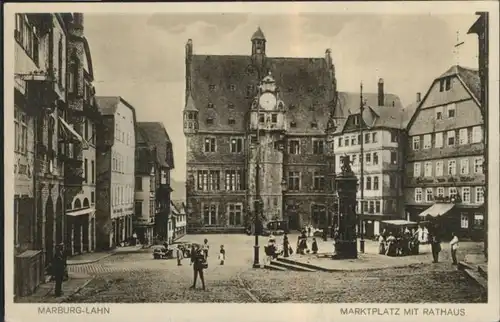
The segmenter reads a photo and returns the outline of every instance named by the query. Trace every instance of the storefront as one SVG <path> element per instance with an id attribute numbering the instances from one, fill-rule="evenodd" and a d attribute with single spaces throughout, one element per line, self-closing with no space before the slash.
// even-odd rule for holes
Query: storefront
<path id="1" fill-rule="evenodd" d="M 449 202 L 451 203 L 436 203 L 423 211 L 419 215 L 419 220 L 421 221 L 426 220 L 438 230 L 442 238 L 446 240 L 451 239 L 451 234 L 455 233 L 459 238 L 477 240 L 482 240 L 484 232 L 484 211 L 483 206 L 475 206 L 458 204 Z"/>

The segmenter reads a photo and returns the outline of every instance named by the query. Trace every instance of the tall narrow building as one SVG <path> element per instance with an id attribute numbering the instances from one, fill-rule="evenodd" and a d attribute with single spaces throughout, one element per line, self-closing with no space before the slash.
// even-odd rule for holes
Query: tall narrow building
<path id="1" fill-rule="evenodd" d="M 97 246 L 101 249 L 107 249 L 115 247 L 133 235 L 134 196 L 135 192 L 135 147 L 136 141 L 135 137 L 136 119 L 135 108 L 123 98 L 118 96 L 98 96 L 97 102 L 102 118 L 103 125 L 97 133 L 97 180 L 96 184 L 97 192 L 96 200 Z"/>
<path id="2" fill-rule="evenodd" d="M 434 80 L 420 103 L 408 126 L 407 157 L 407 164 L 404 189 L 406 209 L 409 217 L 414 220 L 427 216 L 440 217 L 441 231 L 444 238 L 450 238 L 452 231 L 462 237 L 482 238 L 484 226 L 484 193 L 485 175 L 483 171 L 484 149 L 483 118 L 481 114 L 479 71 L 455 65 Z"/>
<path id="3" fill-rule="evenodd" d="M 67 159 L 65 171 L 65 195 L 66 231 L 67 251 L 69 255 L 94 251 L 96 247 L 96 222 L 95 218 L 96 188 L 96 127 L 100 122 L 100 115 L 95 98 L 95 90 L 92 83 L 94 76 L 92 61 L 89 44 L 84 35 L 84 18 L 82 13 L 73 13 L 73 19 L 68 28 L 68 70 L 67 74 L 68 108 L 66 112 L 66 120 L 82 138 L 81 142 L 77 140 L 73 140 L 68 143 Z"/>

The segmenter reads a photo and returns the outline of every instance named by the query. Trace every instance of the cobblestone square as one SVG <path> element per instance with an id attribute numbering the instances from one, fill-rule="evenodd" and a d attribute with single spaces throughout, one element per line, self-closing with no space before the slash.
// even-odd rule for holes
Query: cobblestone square
<path id="1" fill-rule="evenodd" d="M 476 285 L 452 265 L 446 251 L 442 252 L 442 263 L 431 264 L 430 254 L 422 254 L 422 263 L 402 268 L 389 268 L 372 271 L 340 272 L 279 272 L 251 268 L 253 260 L 253 236 L 239 235 L 188 235 L 183 240 L 200 243 L 206 237 L 210 243 L 209 266 L 205 273 L 207 291 L 202 291 L 200 280 L 196 290 L 188 289 L 192 285 L 193 271 L 188 258 L 182 261 L 183 266 L 177 266 L 176 259 L 164 260 L 154 260 L 150 250 L 127 254 L 116 254 L 97 263 L 70 266 L 73 273 L 90 274 L 95 279 L 82 290 L 67 300 L 73 303 L 90 303 L 101 302 L 105 303 L 212 302 L 236 302 L 240 303 L 255 302 L 269 303 L 288 302 L 334 302 L 419 303 L 481 303 L 486 301 L 486 292 Z M 218 247 L 223 243 L 227 250 L 227 260 L 223 266 L 217 262 Z M 464 248 L 470 250 L 480 247 L 473 243 L 464 243 Z M 373 246 L 367 245 L 367 251 Z M 264 243 L 267 239 L 259 238 Z"/>

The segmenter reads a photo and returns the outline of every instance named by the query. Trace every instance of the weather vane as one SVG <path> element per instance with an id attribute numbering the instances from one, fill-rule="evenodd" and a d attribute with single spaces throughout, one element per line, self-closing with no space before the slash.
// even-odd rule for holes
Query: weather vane
<path id="1" fill-rule="evenodd" d="M 459 64 L 460 57 L 459 52 L 460 48 L 458 48 L 464 44 L 464 41 L 460 41 L 459 32 L 458 30 L 456 33 L 457 37 L 456 38 L 456 44 L 454 46 L 454 51 L 456 58 L 456 65 L 460 65 Z"/>

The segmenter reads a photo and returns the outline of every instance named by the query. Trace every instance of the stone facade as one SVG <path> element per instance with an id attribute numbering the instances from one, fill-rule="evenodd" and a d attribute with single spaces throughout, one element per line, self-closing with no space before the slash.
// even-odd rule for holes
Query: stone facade
<path id="1" fill-rule="evenodd" d="M 188 231 L 242 231 L 253 222 L 253 211 L 256 194 L 256 164 L 260 166 L 260 196 L 262 200 L 264 221 L 282 220 L 288 223 L 289 229 L 299 229 L 309 223 L 317 227 L 330 225 L 335 202 L 331 172 L 331 158 L 328 154 L 325 132 L 329 116 L 343 117 L 350 114 L 350 109 L 359 103 L 359 94 L 337 92 L 334 66 L 328 49 L 323 58 L 278 58 L 266 56 L 267 41 L 260 29 L 251 37 L 251 55 L 231 56 L 203 55 L 193 54 L 193 43 L 190 39 L 186 45 L 186 90 L 184 116 L 184 126 L 187 148 L 187 219 Z M 391 94 L 385 94 L 385 98 L 400 104 L 398 98 Z"/>
<path id="2" fill-rule="evenodd" d="M 73 142 L 69 144 L 73 158 L 77 158 L 79 162 L 67 162 L 65 181 L 65 198 L 67 248 L 69 253 L 73 254 L 93 251 L 96 247 L 95 221 L 96 177 L 96 127 L 99 122 L 99 113 L 95 101 L 95 91 L 92 83 L 94 75 L 89 45 L 84 35 L 84 25 L 83 14 L 75 12 L 73 21 L 69 26 L 68 57 L 68 109 L 66 119 L 81 137 L 83 142 Z"/>

